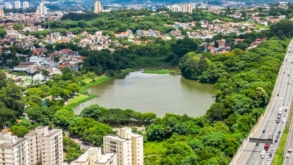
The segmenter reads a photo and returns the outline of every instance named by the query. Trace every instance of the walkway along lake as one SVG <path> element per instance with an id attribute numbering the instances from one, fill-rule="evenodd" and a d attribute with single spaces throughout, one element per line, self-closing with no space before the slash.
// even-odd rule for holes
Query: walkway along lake
<path id="1" fill-rule="evenodd" d="M 196 81 L 186 80 L 180 75 L 158 74 L 146 74 L 139 71 L 135 72 L 132 72 L 120 79 L 113 79 L 87 88 L 88 92 L 99 96 L 82 104 L 74 108 L 74 112 L 78 114 L 86 107 L 93 104 L 97 104 L 106 108 L 110 108 L 131 109 L 143 113 L 148 112 L 152 112 L 156 113 L 158 117 L 162 117 L 167 113 L 179 114 L 180 115 L 186 114 L 190 116 L 196 117 L 204 115 L 211 105 L 215 100 L 214 96 L 216 92 L 211 84 L 202 84 Z"/>

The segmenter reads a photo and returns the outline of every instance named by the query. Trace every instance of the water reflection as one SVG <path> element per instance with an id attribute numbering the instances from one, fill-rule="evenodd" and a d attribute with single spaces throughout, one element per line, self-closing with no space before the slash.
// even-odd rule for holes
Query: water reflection
<path id="1" fill-rule="evenodd" d="M 78 106 L 74 109 L 75 113 L 79 114 L 83 108 L 92 104 L 98 104 L 103 107 L 110 108 L 132 109 L 143 113 L 148 112 L 155 112 L 160 118 L 166 114 L 164 113 L 187 114 L 195 117 L 204 115 L 206 111 L 214 101 L 212 97 L 216 92 L 210 84 L 201 84 L 195 81 L 187 80 L 179 75 L 170 75 L 146 74 L 139 72 L 132 72 L 123 78 L 111 80 L 91 87 L 86 90 L 90 93 L 94 93 L 100 96 L 83 104 L 83 106 Z"/>

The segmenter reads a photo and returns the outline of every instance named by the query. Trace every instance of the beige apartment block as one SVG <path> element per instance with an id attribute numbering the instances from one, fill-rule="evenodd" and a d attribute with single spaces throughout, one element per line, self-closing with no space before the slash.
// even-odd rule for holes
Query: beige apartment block
<path id="1" fill-rule="evenodd" d="M 99 1 L 95 1 L 94 6 L 94 13 L 100 13 L 102 9 L 101 7 L 101 3 Z"/>
<path id="2" fill-rule="evenodd" d="M 30 152 L 30 165 L 34 165 L 38 162 L 40 162 L 44 165 L 62 165 L 63 163 L 63 139 L 62 130 L 60 129 L 54 129 L 50 130 L 47 126 L 43 127 L 44 126 L 39 126 L 34 130 L 30 131 L 26 136 L 25 134 L 25 138 L 27 138 L 29 142 Z"/>
<path id="3" fill-rule="evenodd" d="M 70 163 L 70 165 L 117 165 L 117 157 L 116 153 L 108 153 L 102 154 L 102 149 L 99 147 L 92 147 L 88 149 L 88 151 L 83 154 L 76 160 Z"/>
<path id="4" fill-rule="evenodd" d="M 114 152 L 117 153 L 117 165 L 143 165 L 144 161 L 143 160 L 143 136 L 138 134 L 132 133 L 132 129 L 128 127 L 123 127 L 125 128 L 119 128 L 117 132 L 117 135 L 108 135 L 103 137 L 103 147 L 104 153 Z"/>
<path id="5" fill-rule="evenodd" d="M 24 138 L 19 138 L 16 136 L 12 136 L 10 132 L 5 133 L 1 133 L 0 131 L 0 165 L 29 165 L 30 160 L 29 153 L 29 144 L 28 139 Z"/>
<path id="6" fill-rule="evenodd" d="M 0 9 L 0 18 L 4 17 L 5 16 L 4 11 L 1 7 Z"/>

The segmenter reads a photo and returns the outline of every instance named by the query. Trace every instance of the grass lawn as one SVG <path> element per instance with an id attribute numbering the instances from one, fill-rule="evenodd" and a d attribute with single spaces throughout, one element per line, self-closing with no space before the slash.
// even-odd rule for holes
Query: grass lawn
<path id="1" fill-rule="evenodd" d="M 263 28 L 265 30 L 269 30 L 271 28 L 269 26 L 265 26 L 260 24 L 255 24 L 257 23 L 253 24 L 258 28 L 260 29 Z"/>
<path id="2" fill-rule="evenodd" d="M 76 97 L 75 97 L 68 102 L 68 104 L 74 103 L 86 98 L 87 97 L 89 96 L 82 94 L 80 94 Z"/>
<path id="3" fill-rule="evenodd" d="M 275 165 L 282 165 L 285 158 L 284 157 L 285 153 L 283 153 L 285 148 L 286 143 L 289 131 L 291 120 L 292 122 L 292 109 L 290 112 L 290 115 L 287 122 L 286 123 L 285 129 L 283 133 L 282 134 L 281 139 L 278 146 L 275 154 L 273 158 L 272 164 Z"/>
<path id="4" fill-rule="evenodd" d="M 169 74 L 175 72 L 174 70 L 164 69 L 146 69 L 142 72 L 144 73 L 153 74 Z"/>
<path id="5" fill-rule="evenodd" d="M 263 28 L 264 30 L 268 30 L 271 28 L 268 26 L 266 26 L 252 22 L 248 21 L 243 21 L 245 22 L 240 22 L 243 23 L 253 24 L 258 28 Z"/>

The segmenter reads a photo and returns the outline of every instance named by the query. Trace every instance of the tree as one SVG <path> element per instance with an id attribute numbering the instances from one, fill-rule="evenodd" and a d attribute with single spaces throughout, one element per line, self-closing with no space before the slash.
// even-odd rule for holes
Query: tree
<path id="1" fill-rule="evenodd" d="M 80 151 L 80 146 L 69 138 L 70 137 L 64 136 L 63 137 L 63 147 L 66 153 L 66 160 L 74 160 L 79 157 L 82 153 L 81 149 Z"/>
<path id="2" fill-rule="evenodd" d="M 21 125 L 19 126 L 14 126 L 10 127 L 10 131 L 15 135 L 19 137 L 24 137 L 24 135 L 26 135 L 29 131 L 25 126 Z"/>
<path id="3" fill-rule="evenodd" d="M 185 157 L 180 165 L 193 165 L 198 164 L 199 159 L 200 160 L 198 156 L 194 155 L 189 155 L 191 156 L 187 156 Z"/>
<path id="4" fill-rule="evenodd" d="M 162 159 L 161 164 L 164 165 L 168 164 L 169 165 L 179 165 L 183 162 L 184 158 L 190 155 L 192 155 L 193 152 L 191 148 L 184 142 L 176 142 L 176 143 L 168 145 L 167 145 L 166 149 L 165 154 Z"/>
<path id="5" fill-rule="evenodd" d="M 0 37 L 3 38 L 5 37 L 7 33 L 4 29 L 0 28 Z"/>
<path id="6" fill-rule="evenodd" d="M 201 55 L 196 55 L 195 52 L 191 52 L 189 53 L 188 53 L 182 57 L 178 66 L 181 71 L 183 76 L 189 79 L 192 79 L 197 80 L 202 72 L 208 68 L 209 63 L 211 63 L 210 60 L 205 57 L 199 56 Z"/>
<path id="7" fill-rule="evenodd" d="M 165 137 L 165 129 L 163 125 L 158 125 L 153 123 L 148 127 L 147 128 L 146 134 L 147 133 L 148 140 L 153 141 L 160 141 L 164 139 Z"/>
<path id="8" fill-rule="evenodd" d="M 92 118 L 96 120 L 98 120 L 101 113 L 99 105 L 95 104 L 94 105 L 90 105 L 89 107 L 84 108 L 80 114 L 80 117 L 87 118 Z"/>
<path id="9" fill-rule="evenodd" d="M 46 107 L 31 107 L 29 108 L 25 111 L 28 115 L 29 118 L 35 122 L 40 124 L 43 125 L 47 125 L 53 121 L 53 116 L 55 112 L 56 111 L 52 108 Z"/>
<path id="10" fill-rule="evenodd" d="M 103 136 L 107 135 L 108 134 L 112 134 L 113 132 L 113 130 L 108 125 L 98 122 L 93 119 L 87 118 L 79 118 L 78 120 L 71 125 L 70 124 L 69 130 L 73 135 L 77 135 L 87 142 L 88 142 L 94 145 L 101 145 L 103 142 Z"/>
<path id="11" fill-rule="evenodd" d="M 6 87 L 7 83 L 7 78 L 5 74 L 5 72 L 4 74 L 1 70 L 0 72 L 0 90 L 2 87 Z"/>
<path id="12" fill-rule="evenodd" d="M 42 75 L 45 77 L 49 76 L 49 71 L 45 70 L 42 70 Z"/>
<path id="13" fill-rule="evenodd" d="M 220 121 L 226 118 L 227 116 L 229 111 L 225 109 L 224 105 L 221 103 L 214 103 L 207 112 L 207 116 L 210 117 L 211 120 L 213 121 L 217 121 L 221 120 Z"/>
<path id="14" fill-rule="evenodd" d="M 56 56 L 54 58 L 54 62 L 58 63 L 60 61 L 60 57 Z"/>
<path id="15" fill-rule="evenodd" d="M 61 127 L 65 129 L 67 129 L 69 125 L 73 124 L 76 122 L 74 121 L 78 119 L 78 118 L 74 113 L 72 110 L 62 109 L 59 110 L 55 112 L 57 113 L 55 113 L 53 118 L 54 122 L 56 125 Z"/>
<path id="16" fill-rule="evenodd" d="M 18 23 L 14 23 L 13 25 L 13 29 L 16 30 L 21 30 L 22 28 L 22 24 Z"/>

